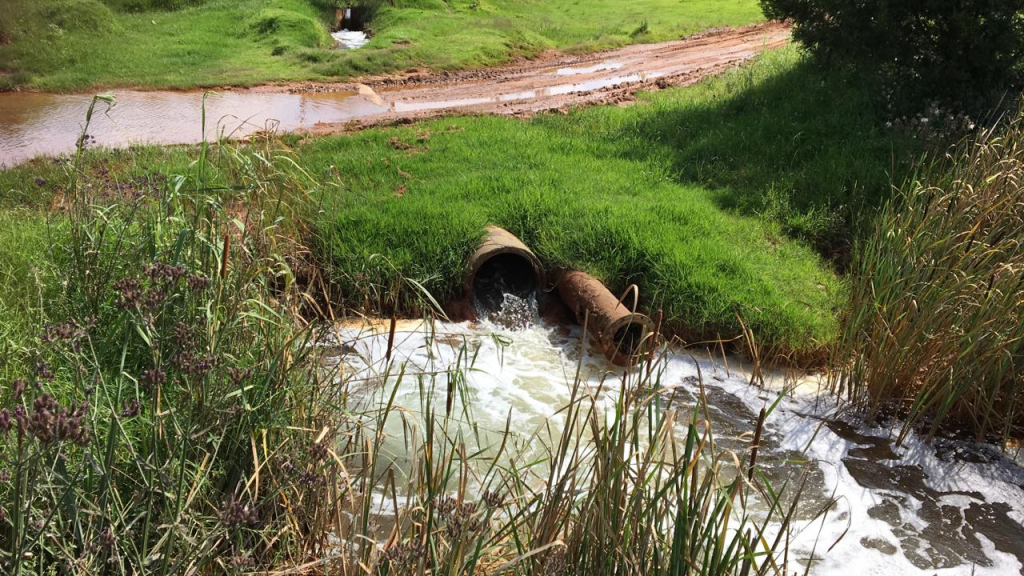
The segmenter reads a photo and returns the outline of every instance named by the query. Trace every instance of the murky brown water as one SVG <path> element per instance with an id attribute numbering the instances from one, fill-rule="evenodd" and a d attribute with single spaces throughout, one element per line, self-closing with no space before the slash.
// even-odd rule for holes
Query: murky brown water
<path id="1" fill-rule="evenodd" d="M 203 138 L 215 139 L 219 136 L 238 138 L 263 130 L 291 131 L 321 122 L 343 122 L 349 119 L 385 112 L 384 108 L 352 92 L 294 94 L 283 92 L 227 92 L 210 94 L 206 101 L 207 126 L 205 135 L 202 129 L 203 93 L 194 91 L 177 92 L 116 91 L 116 105 L 109 107 L 99 102 L 88 131 L 97 145 L 120 146 L 135 143 L 176 144 L 198 142 Z M 0 97 L 0 164 L 12 165 L 40 154 L 55 155 L 72 151 L 80 134 L 91 99 L 87 94 L 2 93 Z"/>

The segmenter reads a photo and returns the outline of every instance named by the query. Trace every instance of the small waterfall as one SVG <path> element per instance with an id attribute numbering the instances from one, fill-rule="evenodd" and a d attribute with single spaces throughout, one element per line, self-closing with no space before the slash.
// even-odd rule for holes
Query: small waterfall
<path id="1" fill-rule="evenodd" d="M 498 272 L 488 278 L 477 287 L 484 289 L 474 292 L 473 304 L 479 318 L 505 329 L 517 331 L 523 330 L 540 321 L 536 292 L 532 289 L 524 289 L 524 283 L 509 280 L 504 273 Z"/>
<path id="2" fill-rule="evenodd" d="M 356 49 L 360 48 L 369 42 L 369 39 L 364 31 L 351 31 L 347 29 L 343 29 L 331 34 L 332 38 L 336 41 L 339 46 L 345 49 Z"/>
<path id="3" fill-rule="evenodd" d="M 479 318 L 509 330 L 522 330 L 540 322 L 537 297 L 537 290 L 529 264 L 515 257 L 506 257 L 494 257 L 481 267 L 474 282 L 473 305 Z"/>
<path id="4" fill-rule="evenodd" d="M 502 295 L 503 299 L 501 305 L 496 309 L 486 310 L 477 299 L 474 304 L 480 318 L 491 322 L 496 325 L 509 330 L 520 331 L 540 322 L 537 299 L 535 293 L 531 293 L 525 296 L 520 296 L 512 293 L 504 292 Z"/>

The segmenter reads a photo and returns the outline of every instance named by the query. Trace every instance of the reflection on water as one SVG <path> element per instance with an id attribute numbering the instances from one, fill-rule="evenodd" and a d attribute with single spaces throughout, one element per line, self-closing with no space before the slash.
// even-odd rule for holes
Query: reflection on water
<path id="1" fill-rule="evenodd" d="M 206 132 L 202 130 L 203 93 L 194 91 L 117 91 L 114 106 L 99 103 L 89 128 L 90 145 L 118 147 L 134 144 L 186 144 L 223 137 L 237 139 L 262 131 L 288 132 L 322 123 L 338 123 L 380 114 L 444 110 L 528 100 L 597 90 L 621 84 L 639 82 L 660 77 L 661 73 L 618 75 L 525 90 L 496 91 L 493 95 L 452 99 L 436 98 L 418 99 L 416 90 L 393 92 L 389 101 L 354 92 L 324 92 L 296 93 L 265 91 L 231 91 L 210 93 L 206 100 Z M 74 152 L 92 96 L 81 94 L 20 93 L 0 93 L 0 166 L 11 166 L 38 155 L 58 155 Z"/>
<path id="2" fill-rule="evenodd" d="M 1024 565 L 1024 472 L 989 447 L 939 442 L 929 445 L 912 436 L 900 449 L 890 442 L 887 429 L 867 429 L 846 422 L 829 401 L 805 395 L 790 395 L 780 400 L 767 421 L 759 459 L 772 487 L 811 473 L 793 524 L 790 559 L 795 574 L 811 563 L 813 574 L 1018 574 Z M 622 370 L 608 364 L 600 352 L 581 352 L 581 332 L 538 323 L 512 329 L 487 321 L 473 325 L 444 323 L 404 324 L 396 334 L 393 359 L 405 368 L 405 380 L 384 374 L 388 333 L 354 326 L 339 327 L 335 336 L 343 346 L 337 358 L 349 376 L 369 382 L 361 400 L 369 407 L 385 402 L 393 392 L 398 412 L 384 423 L 386 460 L 398 473 L 411 473 L 408 435 L 415 429 L 422 435 L 424 414 L 452 415 L 442 424 L 485 460 L 493 458 L 507 430 L 512 433 L 500 456 L 507 466 L 535 462 L 528 475 L 535 483 L 547 480 L 543 465 L 546 447 L 555 445 L 566 424 L 564 412 L 577 368 L 600 408 L 613 411 Z M 696 408 L 701 380 L 704 385 L 718 449 L 745 454 L 761 408 L 775 404 L 777 392 L 750 387 L 748 378 L 714 361 L 670 352 L 661 369 L 661 410 L 676 409 L 683 423 Z M 814 516 L 824 506 L 830 510 L 823 520 Z M 464 379 L 450 377 L 457 366 Z M 758 502 L 747 502 L 756 516 Z M 382 498 L 380 514 L 388 515 Z"/>
<path id="3" fill-rule="evenodd" d="M 114 107 L 99 102 L 88 131 L 96 145 L 119 146 L 136 143 L 174 144 L 193 143 L 222 136 L 237 138 L 270 129 L 289 131 L 314 125 L 318 122 L 338 122 L 382 112 L 387 110 L 352 92 L 336 92 L 297 94 L 278 92 L 235 92 L 211 93 L 206 100 L 207 125 L 205 135 L 202 129 L 203 94 L 195 91 L 177 92 L 117 91 Z M 58 154 L 72 152 L 81 131 L 92 96 L 78 94 L 0 93 L 0 165 L 11 165 L 40 154 Z"/>

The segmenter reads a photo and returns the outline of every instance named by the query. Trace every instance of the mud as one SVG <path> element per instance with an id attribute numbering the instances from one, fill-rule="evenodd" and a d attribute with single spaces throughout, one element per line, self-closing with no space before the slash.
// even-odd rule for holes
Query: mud
<path id="1" fill-rule="evenodd" d="M 537 59 L 500 67 L 458 72 L 418 72 L 364 81 L 388 104 L 387 114 L 369 116 L 342 124 L 323 122 L 308 131 L 321 134 L 381 123 L 459 113 L 528 116 L 541 111 L 565 111 L 572 106 L 631 102 L 637 91 L 689 85 L 746 61 L 765 50 L 781 47 L 789 41 L 789 27 L 779 23 L 767 23 L 735 29 L 716 29 L 678 41 L 646 45 L 635 45 L 615 50 L 583 55 L 550 54 Z M 315 92 L 345 89 L 333 84 L 306 83 L 287 87 L 292 92 Z"/>
<path id="2" fill-rule="evenodd" d="M 203 97 L 201 91 L 168 91 L 112 90 L 119 103 L 95 117 L 89 132 L 98 146 L 121 147 L 137 143 L 166 144 L 194 143 L 204 138 L 243 139 L 265 131 L 298 132 L 319 135 L 452 114 L 488 114 L 526 116 L 549 110 L 567 111 L 571 106 L 630 103 L 636 91 L 688 85 L 742 63 L 762 51 L 779 47 L 789 42 L 789 28 L 776 22 L 740 28 L 713 30 L 678 41 L 629 47 L 585 55 L 548 54 L 536 59 L 488 69 L 459 72 L 413 72 L 400 75 L 365 79 L 358 83 L 302 83 L 223 90 L 207 98 L 207 130 L 203 133 L 200 110 Z M 74 150 L 91 96 L 82 94 L 0 93 L 0 165 L 13 165 L 37 155 L 60 155 Z"/>

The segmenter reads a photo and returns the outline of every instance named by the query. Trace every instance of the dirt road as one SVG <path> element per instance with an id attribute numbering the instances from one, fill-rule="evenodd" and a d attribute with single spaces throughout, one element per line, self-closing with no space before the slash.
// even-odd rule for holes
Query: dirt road
<path id="1" fill-rule="evenodd" d="M 508 66 L 454 73 L 412 73 L 402 77 L 371 80 L 362 85 L 363 94 L 388 110 L 342 123 L 321 122 L 307 130 L 314 133 L 328 133 L 339 129 L 450 114 L 454 112 L 481 114 L 523 115 L 550 110 L 563 110 L 574 105 L 629 102 L 637 91 L 691 84 L 748 60 L 762 51 L 781 47 L 790 40 L 789 28 L 779 23 L 772 22 L 735 29 L 714 29 L 682 40 L 656 44 L 634 45 L 619 49 L 583 55 L 553 55 Z M 288 88 L 296 92 L 312 92 L 339 89 L 337 85 L 305 84 Z M 341 88 L 358 91 L 360 86 L 349 86 Z"/>
<path id="2" fill-rule="evenodd" d="M 94 116 L 88 130 L 91 144 L 121 148 L 134 143 L 181 144 L 222 138 L 243 139 L 262 132 L 304 132 L 318 135 L 449 114 L 499 114 L 524 116 L 547 110 L 564 110 L 573 105 L 628 102 L 637 90 L 690 84 L 749 59 L 761 51 L 785 45 L 790 37 L 788 28 L 775 22 L 736 29 L 713 30 L 679 41 L 629 47 L 585 55 L 552 55 L 501 67 L 455 73 L 411 73 L 398 77 L 368 79 L 361 84 L 309 83 L 216 91 L 205 98 L 201 91 L 113 90 L 117 104 Z M 0 166 L 13 165 L 39 155 L 65 154 L 74 151 L 92 95 L 84 94 L 22 93 L 0 93 Z"/>

